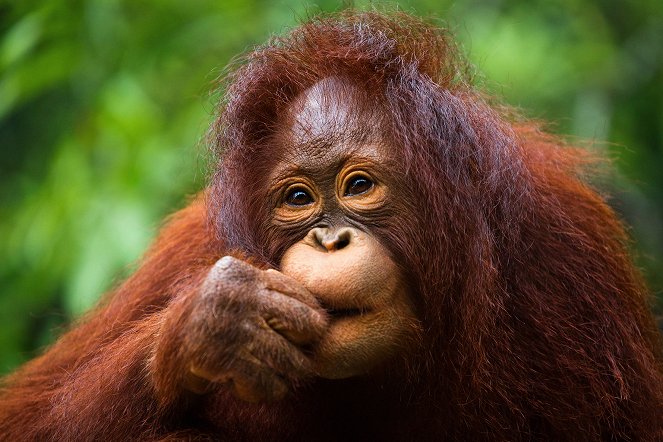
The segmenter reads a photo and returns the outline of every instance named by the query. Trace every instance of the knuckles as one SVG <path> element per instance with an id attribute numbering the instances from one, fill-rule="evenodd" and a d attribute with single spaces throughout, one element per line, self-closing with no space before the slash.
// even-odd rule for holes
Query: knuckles
<path id="1" fill-rule="evenodd" d="M 225 383 L 238 398 L 249 401 L 280 399 L 295 384 L 302 379 L 312 375 L 312 366 L 307 353 L 308 348 L 320 340 L 326 329 L 326 316 L 311 294 L 295 281 L 274 270 L 264 271 L 234 257 L 227 256 L 220 259 L 210 270 L 194 299 L 183 331 L 188 372 L 184 374 L 184 388 L 197 393 L 206 392 L 210 389 L 199 387 L 207 383 Z"/>

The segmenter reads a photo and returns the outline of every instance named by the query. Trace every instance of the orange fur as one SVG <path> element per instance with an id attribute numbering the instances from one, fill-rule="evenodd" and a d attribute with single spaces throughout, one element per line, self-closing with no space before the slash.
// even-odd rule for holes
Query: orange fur
<path id="1" fill-rule="evenodd" d="M 601 197 L 582 180 L 593 162 L 584 152 L 542 132 L 535 123 L 515 121 L 508 110 L 491 108 L 472 85 L 447 33 L 403 14 L 347 13 L 311 22 L 255 51 L 234 74 L 219 118 L 210 134 L 221 160 L 205 202 L 200 198 L 170 221 L 136 273 L 47 352 L 7 379 L 0 400 L 0 433 L 9 440 L 164 439 L 219 437 L 224 440 L 454 439 L 463 440 L 663 440 L 663 384 L 661 342 L 647 305 L 647 292 L 627 253 L 625 230 Z M 368 91 L 367 104 L 380 107 L 387 135 L 402 162 L 400 170 L 408 190 L 407 211 L 372 227 L 409 275 L 419 305 L 424 332 L 420 347 L 373 376 L 340 381 L 315 380 L 278 404 L 245 404 L 230 397 L 222 388 L 197 401 L 181 392 L 181 366 L 176 361 L 181 342 L 164 327 L 165 311 L 175 318 L 215 260 L 233 249 L 263 264 L 279 265 L 280 253 L 297 239 L 270 232 L 263 179 L 275 154 L 287 154 L 288 146 L 279 145 L 273 136 L 285 107 L 305 89 L 329 75 L 347 77 Z"/>

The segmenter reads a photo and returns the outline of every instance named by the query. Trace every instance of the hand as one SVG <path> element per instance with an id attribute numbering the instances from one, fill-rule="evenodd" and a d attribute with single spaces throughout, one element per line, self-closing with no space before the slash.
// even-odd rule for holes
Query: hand
<path id="1" fill-rule="evenodd" d="M 210 271 L 193 301 L 188 319 L 184 325 L 184 349 L 190 362 L 189 371 L 186 375 L 186 388 L 201 393 L 209 382 L 226 383 L 231 387 L 234 394 L 241 399 L 253 402 L 279 399 L 283 397 L 296 382 L 312 375 L 312 365 L 306 352 L 324 335 L 328 325 L 324 311 L 313 296 L 295 280 L 275 270 L 261 270 L 236 258 L 227 256 L 220 259 Z"/>

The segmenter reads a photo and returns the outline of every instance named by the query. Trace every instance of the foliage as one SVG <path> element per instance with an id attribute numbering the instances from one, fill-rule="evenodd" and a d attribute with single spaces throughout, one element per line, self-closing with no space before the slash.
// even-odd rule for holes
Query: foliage
<path id="1" fill-rule="evenodd" d="M 62 0 L 25 2 L 0 1 L 0 269 L 0 373 L 11 370 L 55 338 L 59 327 L 89 309 L 101 294 L 127 275 L 152 239 L 165 215 L 186 203 L 186 198 L 204 186 L 207 170 L 204 137 L 215 99 L 208 94 L 222 68 L 235 56 L 312 14 L 348 7 L 348 2 L 327 0 L 312 4 L 292 0 L 194 1 Z M 656 293 L 663 291 L 663 50 L 663 3 L 654 0 L 598 2 L 586 0 L 510 0 L 486 2 L 463 0 L 409 0 L 396 7 L 445 20 L 456 33 L 480 74 L 478 82 L 528 116 L 556 122 L 551 130 L 600 142 L 595 144 L 615 159 L 616 171 L 600 186 L 613 195 L 612 204 L 632 226 L 640 263 Z M 357 1 L 355 7 L 372 7 L 371 2 Z"/>

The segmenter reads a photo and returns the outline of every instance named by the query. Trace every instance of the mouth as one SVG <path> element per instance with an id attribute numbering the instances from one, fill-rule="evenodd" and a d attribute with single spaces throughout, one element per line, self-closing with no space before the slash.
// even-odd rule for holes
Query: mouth
<path id="1" fill-rule="evenodd" d="M 327 311 L 328 314 L 331 319 L 334 320 L 345 318 L 351 318 L 360 316 L 368 312 L 368 310 L 364 308 L 328 308 Z"/>

